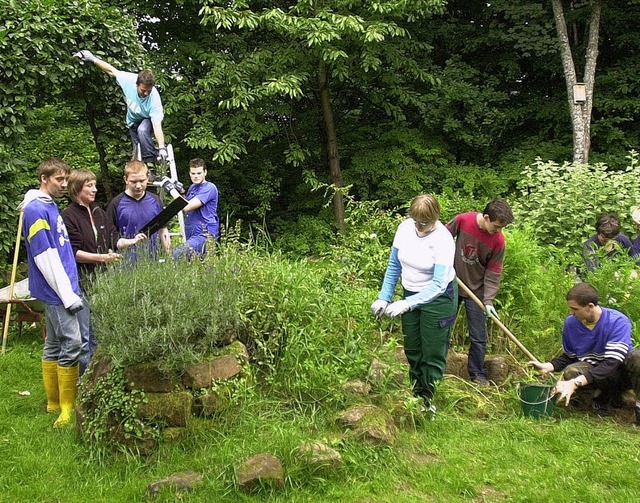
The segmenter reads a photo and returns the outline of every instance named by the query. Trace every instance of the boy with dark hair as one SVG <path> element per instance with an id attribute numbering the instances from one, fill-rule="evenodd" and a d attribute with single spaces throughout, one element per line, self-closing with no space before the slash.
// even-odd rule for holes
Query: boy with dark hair
<path id="1" fill-rule="evenodd" d="M 608 406 L 612 398 L 619 402 L 619 394 L 631 388 L 636 391 L 635 414 L 636 424 L 640 425 L 640 350 L 634 349 L 631 336 L 632 324 L 628 317 L 616 310 L 598 306 L 599 295 L 596 289 L 588 283 L 579 283 L 568 292 L 566 298 L 571 315 L 565 319 L 562 335 L 563 354 L 547 363 L 528 362 L 543 374 L 564 370 L 562 378 L 556 385 L 554 392 L 560 395 L 559 401 L 565 400 L 567 406 L 572 396 L 579 388 L 590 385 L 600 390 L 600 394 L 593 400 L 593 409 L 598 415 L 605 416 L 609 414 Z"/>
<path id="2" fill-rule="evenodd" d="M 593 272 L 598 267 L 599 263 L 597 255 L 599 249 L 603 247 L 607 253 L 606 257 L 610 259 L 615 257 L 619 252 L 620 247 L 630 255 L 632 254 L 632 244 L 629 238 L 625 235 L 620 233 L 621 226 L 618 216 L 612 213 L 608 213 L 599 217 L 596 223 L 596 233 L 583 243 L 583 259 L 586 267 Z M 616 250 L 616 242 L 619 246 Z"/>
<path id="3" fill-rule="evenodd" d="M 53 427 L 60 427 L 69 424 L 77 391 L 77 383 L 79 375 L 79 359 L 82 347 L 78 314 L 83 309 L 75 259 L 64 222 L 53 199 L 64 195 L 70 170 L 66 163 L 54 156 L 40 163 L 38 170 L 40 186 L 27 192 L 20 206 L 23 212 L 23 231 L 28 261 L 30 294 L 45 303 L 46 335 L 43 352 L 42 369 L 44 386 L 47 399 L 47 412 L 61 411 Z"/>
<path id="4" fill-rule="evenodd" d="M 157 160 L 166 161 L 168 157 L 162 125 L 164 112 L 160 96 L 155 84 L 155 78 L 151 70 L 146 69 L 137 74 L 118 70 L 110 64 L 98 58 L 87 50 L 82 50 L 72 55 L 83 61 L 93 63 L 110 76 L 115 77 L 125 96 L 125 101 L 127 108 L 126 122 L 129 129 L 135 156 L 139 145 L 141 153 L 141 160 L 146 163 L 153 163 Z M 153 142 L 152 132 L 155 136 L 158 144 L 157 152 Z"/>
<path id="5" fill-rule="evenodd" d="M 197 157 L 189 162 L 189 175 L 192 183 L 187 192 L 186 197 L 188 203 L 183 209 L 185 216 L 185 223 L 186 243 L 174 249 L 174 259 L 185 255 L 190 259 L 193 252 L 202 257 L 206 252 L 206 243 L 208 238 L 212 237 L 217 240 L 219 233 L 219 221 L 217 213 L 218 199 L 218 190 L 214 184 L 206 180 L 207 171 L 205 161 Z"/>
<path id="6" fill-rule="evenodd" d="M 513 215 L 509 206 L 505 201 L 497 199 L 487 204 L 482 213 L 470 212 L 459 214 L 445 225 L 456 241 L 456 252 L 454 265 L 457 276 L 485 305 L 485 310 L 480 309 L 471 298 L 461 291 L 458 300 L 459 307 L 464 302 L 469 327 L 470 347 L 468 358 L 468 370 L 471 380 L 481 385 L 488 385 L 484 363 L 486 352 L 486 316 L 497 316 L 493 301 L 499 289 L 505 248 L 505 240 L 501 229 L 513 221 Z"/>

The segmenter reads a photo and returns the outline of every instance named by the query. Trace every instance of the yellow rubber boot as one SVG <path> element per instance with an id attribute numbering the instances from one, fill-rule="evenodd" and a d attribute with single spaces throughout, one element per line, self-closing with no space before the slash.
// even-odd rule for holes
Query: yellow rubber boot
<path id="1" fill-rule="evenodd" d="M 58 363 L 56 360 L 50 361 L 42 360 L 42 372 L 45 391 L 47 399 L 47 411 L 48 413 L 60 410 L 58 376 Z"/>
<path id="2" fill-rule="evenodd" d="M 64 426 L 70 422 L 75 400 L 76 399 L 79 373 L 79 364 L 71 367 L 57 366 L 60 405 L 61 411 L 60 415 L 53 425 L 57 428 Z"/>

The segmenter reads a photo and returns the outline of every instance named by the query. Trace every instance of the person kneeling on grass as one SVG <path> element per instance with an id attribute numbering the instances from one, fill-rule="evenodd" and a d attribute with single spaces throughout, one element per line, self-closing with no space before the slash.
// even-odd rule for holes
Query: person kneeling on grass
<path id="1" fill-rule="evenodd" d="M 580 387 L 592 386 L 601 392 L 593 401 L 593 409 L 600 416 L 609 415 L 608 406 L 610 401 L 614 407 L 622 404 L 620 394 L 628 389 L 633 388 L 636 394 L 635 411 L 636 424 L 640 426 L 640 349 L 634 349 L 631 337 L 632 324 L 628 317 L 616 310 L 598 306 L 599 295 L 597 290 L 589 283 L 579 283 L 568 292 L 566 298 L 571 314 L 565 320 L 562 334 L 563 354 L 547 363 L 528 362 L 543 374 L 564 370 L 562 378 L 555 386 L 553 393 L 559 395 L 559 402 L 565 401 L 567 407 L 573 395 Z"/>

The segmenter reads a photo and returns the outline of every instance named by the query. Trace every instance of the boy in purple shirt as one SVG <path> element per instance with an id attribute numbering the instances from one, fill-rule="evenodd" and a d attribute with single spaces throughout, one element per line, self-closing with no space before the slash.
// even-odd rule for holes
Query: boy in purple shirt
<path id="1" fill-rule="evenodd" d="M 599 295 L 596 289 L 588 283 L 578 283 L 567 294 L 567 301 L 571 314 L 566 318 L 562 332 L 563 354 L 546 363 L 528 362 L 544 374 L 564 370 L 562 379 L 557 382 L 554 392 L 568 405 L 573 394 L 581 387 L 591 385 L 600 390 L 600 395 L 594 399 L 593 408 L 597 414 L 603 416 L 608 415 L 609 402 L 622 392 L 633 387 L 636 393 L 635 412 L 636 424 L 640 425 L 640 350 L 634 349 L 631 336 L 632 324 L 628 317 L 616 310 L 598 306 Z"/>
<path id="2" fill-rule="evenodd" d="M 66 163 L 54 156 L 40 163 L 38 170 L 40 186 L 27 192 L 20 206 L 23 213 L 23 234 L 26 246 L 30 294 L 45 303 L 46 335 L 43 352 L 42 369 L 44 386 L 47 399 L 47 412 L 61 411 L 53 427 L 62 427 L 70 422 L 77 391 L 79 372 L 79 360 L 82 346 L 78 313 L 84 308 L 82 300 L 74 254 L 64 222 L 53 199 L 64 195 L 70 170 Z"/>

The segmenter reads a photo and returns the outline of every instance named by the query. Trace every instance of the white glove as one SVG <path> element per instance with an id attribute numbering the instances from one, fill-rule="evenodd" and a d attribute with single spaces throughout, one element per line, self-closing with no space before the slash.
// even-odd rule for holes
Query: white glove
<path id="1" fill-rule="evenodd" d="M 82 50 L 78 52 L 73 54 L 73 56 L 78 58 L 81 61 L 85 61 L 90 63 L 94 63 L 98 60 L 97 59 L 90 51 L 86 50 Z"/>
<path id="2" fill-rule="evenodd" d="M 387 301 L 380 299 L 375 300 L 371 305 L 371 309 L 374 315 L 378 317 L 382 316 L 389 303 Z"/>
<path id="3" fill-rule="evenodd" d="M 384 314 L 390 317 L 395 317 L 400 315 L 406 312 L 410 309 L 409 303 L 405 300 L 402 300 L 391 303 L 393 304 L 388 305 L 386 309 Z"/>
<path id="4" fill-rule="evenodd" d="M 497 312 L 493 305 L 486 304 L 485 307 L 485 312 L 487 317 L 489 318 L 494 317 L 499 320 L 499 318 L 497 314 Z"/>
<path id="5" fill-rule="evenodd" d="M 158 153 L 157 160 L 160 162 L 166 162 L 168 158 L 168 152 L 166 148 L 167 147 L 161 147 L 158 149 Z"/>

